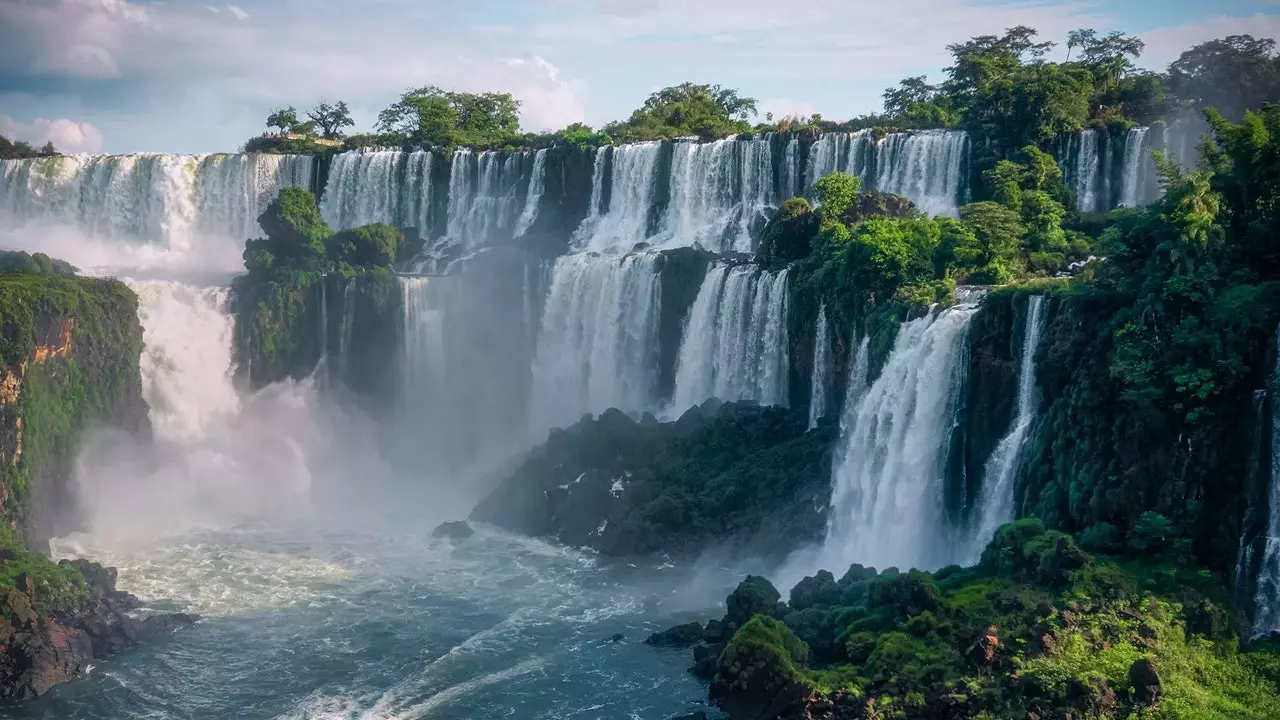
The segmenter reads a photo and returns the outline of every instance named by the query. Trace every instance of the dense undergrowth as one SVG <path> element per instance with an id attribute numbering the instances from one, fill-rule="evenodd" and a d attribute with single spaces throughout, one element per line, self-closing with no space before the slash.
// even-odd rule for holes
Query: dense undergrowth
<path id="1" fill-rule="evenodd" d="M 725 625 L 732 633 L 715 663 L 712 695 L 733 712 L 763 684 L 781 689 L 769 702 L 781 717 L 799 717 L 796 709 L 832 701 L 849 712 L 836 717 L 895 718 L 1101 718 L 1260 719 L 1280 716 L 1279 655 L 1269 648 L 1241 649 L 1235 612 L 1222 577 L 1199 568 L 1189 556 L 1174 549 L 1154 554 L 1090 555 L 1071 538 L 1031 518 L 1001 527 L 975 568 L 947 567 L 935 573 L 870 569 L 855 564 L 839 579 L 824 571 L 797 584 L 786 603 L 764 578 L 747 578 L 729 599 Z M 1149 540 L 1141 529 L 1130 535 L 1133 547 Z"/>

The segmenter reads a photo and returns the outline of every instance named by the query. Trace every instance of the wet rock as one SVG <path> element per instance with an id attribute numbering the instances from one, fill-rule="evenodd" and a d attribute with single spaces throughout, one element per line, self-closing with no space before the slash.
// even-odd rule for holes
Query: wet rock
<path id="1" fill-rule="evenodd" d="M 1129 682 L 1134 690 L 1134 699 L 1139 703 L 1145 705 L 1153 705 L 1160 697 L 1162 693 L 1162 683 L 1154 663 L 1149 658 L 1144 658 L 1135 662 L 1130 668 L 1128 674 Z"/>
<path id="2" fill-rule="evenodd" d="M 624 634 L 620 633 L 616 633 L 605 639 L 605 642 L 612 643 L 618 643 L 623 642 L 625 638 Z"/>
<path id="3" fill-rule="evenodd" d="M 704 632 L 703 626 L 696 622 L 692 622 L 672 627 L 664 631 L 652 634 L 645 640 L 645 644 L 661 647 L 690 647 L 702 640 Z"/>
<path id="4" fill-rule="evenodd" d="M 432 537 L 437 538 L 447 538 L 451 540 L 458 541 L 465 540 L 474 534 L 474 531 L 468 523 L 464 521 L 448 521 L 437 526 L 432 533 Z"/>
<path id="5" fill-rule="evenodd" d="M 741 627 L 755 615 L 760 614 L 772 616 L 778 612 L 780 593 L 767 579 L 759 576 L 748 575 L 737 587 L 727 599 L 727 613 L 725 619 L 730 628 Z"/>
<path id="6" fill-rule="evenodd" d="M 700 711 L 679 715 L 670 719 L 672 720 L 707 720 L 708 718 L 707 713 Z"/>
<path id="7" fill-rule="evenodd" d="M 722 621 L 712 619 L 708 621 L 703 634 L 703 640 L 708 643 L 719 643 L 729 640 L 729 634 Z"/>
<path id="8" fill-rule="evenodd" d="M 691 669 L 694 675 L 703 679 L 709 680 L 715 676 L 717 669 L 717 661 L 724 648 L 724 644 L 701 644 L 694 647 L 694 663 Z"/>
<path id="9" fill-rule="evenodd" d="M 813 576 L 803 578 L 791 591 L 789 604 L 792 610 L 798 611 L 817 606 L 828 606 L 838 602 L 841 590 L 832 574 L 825 570 L 820 570 Z"/>

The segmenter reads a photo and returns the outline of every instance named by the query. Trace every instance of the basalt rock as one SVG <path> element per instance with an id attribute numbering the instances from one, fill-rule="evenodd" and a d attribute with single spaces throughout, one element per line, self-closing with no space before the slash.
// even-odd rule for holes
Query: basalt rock
<path id="1" fill-rule="evenodd" d="M 93 563 L 78 560 L 62 563 L 76 568 L 84 575 L 87 592 L 76 610 L 38 613 L 33 609 L 29 595 L 21 589 L 0 588 L 0 698 L 23 700 L 42 695 L 55 686 L 82 676 L 93 661 L 102 659 L 122 649 L 134 646 L 151 637 L 193 624 L 199 616 L 184 614 L 139 614 L 140 603 L 136 597 L 115 587 L 116 570 Z"/>
<path id="2" fill-rule="evenodd" d="M 704 632 L 703 626 L 696 622 L 692 622 L 672 627 L 664 631 L 652 634 L 645 640 L 645 644 L 662 647 L 690 647 L 702 640 Z"/>

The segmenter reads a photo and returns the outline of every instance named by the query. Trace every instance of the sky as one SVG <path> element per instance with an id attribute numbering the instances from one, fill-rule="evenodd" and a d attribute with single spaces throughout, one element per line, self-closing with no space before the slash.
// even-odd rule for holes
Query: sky
<path id="1" fill-rule="evenodd" d="M 778 116 L 819 112 L 830 120 L 879 111 L 882 91 L 906 76 L 924 74 L 937 81 L 948 60 L 945 45 L 1022 24 L 1039 29 L 1041 38 L 1062 42 L 1070 29 L 1122 30 L 1147 42 L 1141 66 L 1163 70 L 1184 48 L 1233 33 L 1280 39 L 1280 0 L 1135 0 L 1044 2 L 1037 0 L 806 0 L 792 3 L 767 0 L 237 0 L 235 4 L 181 0 L 0 0 L 0 134 L 39 144 L 52 140 L 62 152 L 229 152 L 265 129 L 264 118 L 275 107 L 293 105 L 303 110 L 322 100 L 348 102 L 359 130 L 371 130 L 378 112 L 409 88 L 432 84 L 461 91 L 509 91 L 522 101 L 522 125 L 529 130 L 556 129 L 580 120 L 595 126 L 626 117 L 655 89 L 687 81 L 724 84 L 758 100 L 760 112 Z"/>

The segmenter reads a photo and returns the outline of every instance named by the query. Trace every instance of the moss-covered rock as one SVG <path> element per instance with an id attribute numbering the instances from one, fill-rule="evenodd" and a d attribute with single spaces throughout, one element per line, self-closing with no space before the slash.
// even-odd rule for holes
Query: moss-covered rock
<path id="1" fill-rule="evenodd" d="M 566 544 L 591 547 L 611 556 L 659 552 L 695 553 L 713 542 L 747 543 L 754 551 L 774 557 L 821 536 L 830 495 L 830 452 L 837 431 L 833 426 L 807 432 L 807 417 L 799 411 L 748 404 L 709 402 L 672 422 L 639 422 L 614 409 L 565 429 L 552 431 L 546 443 L 534 449 L 516 471 L 474 509 L 473 518 L 530 535 L 556 538 Z"/>
<path id="2" fill-rule="evenodd" d="M 830 573 L 807 579 L 792 593 L 806 608 L 753 604 L 764 609 L 740 627 L 718 654 L 710 695 L 733 718 L 1040 718 L 1044 720 L 1146 718 L 1258 719 L 1280 716 L 1280 697 L 1276 691 L 1280 653 L 1268 642 L 1243 651 L 1228 619 L 1231 596 L 1219 578 L 1187 564 L 1163 564 L 1149 557 L 1092 557 L 1079 552 L 1070 536 L 1046 529 L 1038 520 L 1027 520 L 1003 526 L 975 568 L 948 567 L 935 573 L 852 570 L 836 584 L 843 587 L 838 599 L 814 603 L 812 589 L 830 587 Z M 730 614 L 742 615 L 741 603 L 730 596 Z M 767 581 L 750 577 L 744 584 L 763 588 Z"/>
<path id="3" fill-rule="evenodd" d="M 142 331 L 137 316 L 137 297 L 120 281 L 45 274 L 10 273 L 0 276 L 0 516 L 8 526 L 24 535 L 34 548 L 43 547 L 48 538 L 74 528 L 76 520 L 70 480 L 84 431 L 106 425 L 140 433 L 149 430 L 139 371 Z"/>

